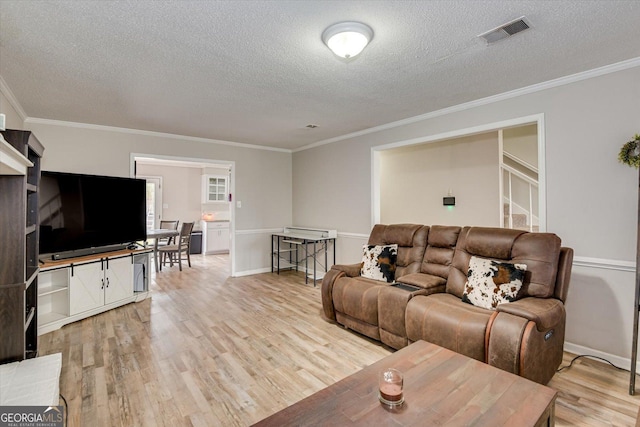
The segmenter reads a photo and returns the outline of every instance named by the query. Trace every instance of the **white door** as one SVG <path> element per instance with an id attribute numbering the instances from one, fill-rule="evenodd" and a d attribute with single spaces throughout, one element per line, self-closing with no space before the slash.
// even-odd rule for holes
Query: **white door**
<path id="1" fill-rule="evenodd" d="M 105 304 L 108 304 L 133 296 L 133 265 L 130 258 L 126 257 L 127 258 L 109 259 L 108 262 L 108 267 L 105 271 L 105 294 L 104 298 Z"/>
<path id="2" fill-rule="evenodd" d="M 69 314 L 73 315 L 99 307 L 104 305 L 104 273 L 102 269 L 102 261 L 94 263 L 73 267 L 70 279 L 69 296 Z"/>
<path id="3" fill-rule="evenodd" d="M 159 225 L 162 218 L 162 177 L 137 176 L 141 179 L 145 179 L 146 183 L 146 198 L 147 220 L 147 230 L 151 230 L 160 228 Z"/>

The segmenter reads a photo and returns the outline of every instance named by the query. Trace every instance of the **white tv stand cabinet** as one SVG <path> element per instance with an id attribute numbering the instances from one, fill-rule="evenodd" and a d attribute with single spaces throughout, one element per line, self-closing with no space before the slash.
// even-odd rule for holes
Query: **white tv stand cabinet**
<path id="1" fill-rule="evenodd" d="M 149 255 L 152 249 L 142 249 L 138 250 L 121 250 L 61 260 L 48 260 L 41 264 L 39 276 L 38 299 L 38 336 L 60 328 L 65 325 L 115 308 L 129 303 L 143 300 L 148 296 L 149 282 Z"/>

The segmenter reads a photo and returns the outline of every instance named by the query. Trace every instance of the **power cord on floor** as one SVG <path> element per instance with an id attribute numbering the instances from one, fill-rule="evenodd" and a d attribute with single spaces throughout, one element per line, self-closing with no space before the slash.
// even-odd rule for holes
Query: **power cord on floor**
<path id="1" fill-rule="evenodd" d="M 68 404 L 65 398 L 62 394 L 59 394 L 60 398 L 63 400 L 65 408 L 65 419 L 64 426 L 68 426 Z"/>
<path id="2" fill-rule="evenodd" d="M 598 359 L 605 362 L 609 364 L 613 367 L 619 370 L 627 370 L 618 366 L 617 366 L 608 360 L 598 356 L 583 354 L 585 355 L 579 355 L 575 357 L 570 361 L 569 365 L 562 367 L 558 368 L 556 372 L 560 372 L 571 367 L 576 360 L 583 357 Z"/>

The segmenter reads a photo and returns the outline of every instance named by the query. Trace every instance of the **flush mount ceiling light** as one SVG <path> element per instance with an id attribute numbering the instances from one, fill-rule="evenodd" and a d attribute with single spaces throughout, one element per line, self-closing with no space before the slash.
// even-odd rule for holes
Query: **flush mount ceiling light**
<path id="1" fill-rule="evenodd" d="M 323 42 L 338 56 L 347 59 L 353 58 L 361 52 L 367 45 L 373 37 L 373 30 L 367 25 L 357 22 L 340 22 L 329 27 L 323 32 L 322 37 Z"/>

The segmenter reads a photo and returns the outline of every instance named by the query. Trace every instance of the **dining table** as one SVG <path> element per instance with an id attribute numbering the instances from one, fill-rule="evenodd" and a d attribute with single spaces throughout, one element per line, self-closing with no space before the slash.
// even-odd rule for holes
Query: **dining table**
<path id="1" fill-rule="evenodd" d="M 174 229 L 154 229 L 147 231 L 147 240 L 154 239 L 153 252 L 154 250 L 154 259 L 155 269 L 156 273 L 159 272 L 158 244 L 159 239 L 174 237 L 179 236 L 179 231 Z"/>

